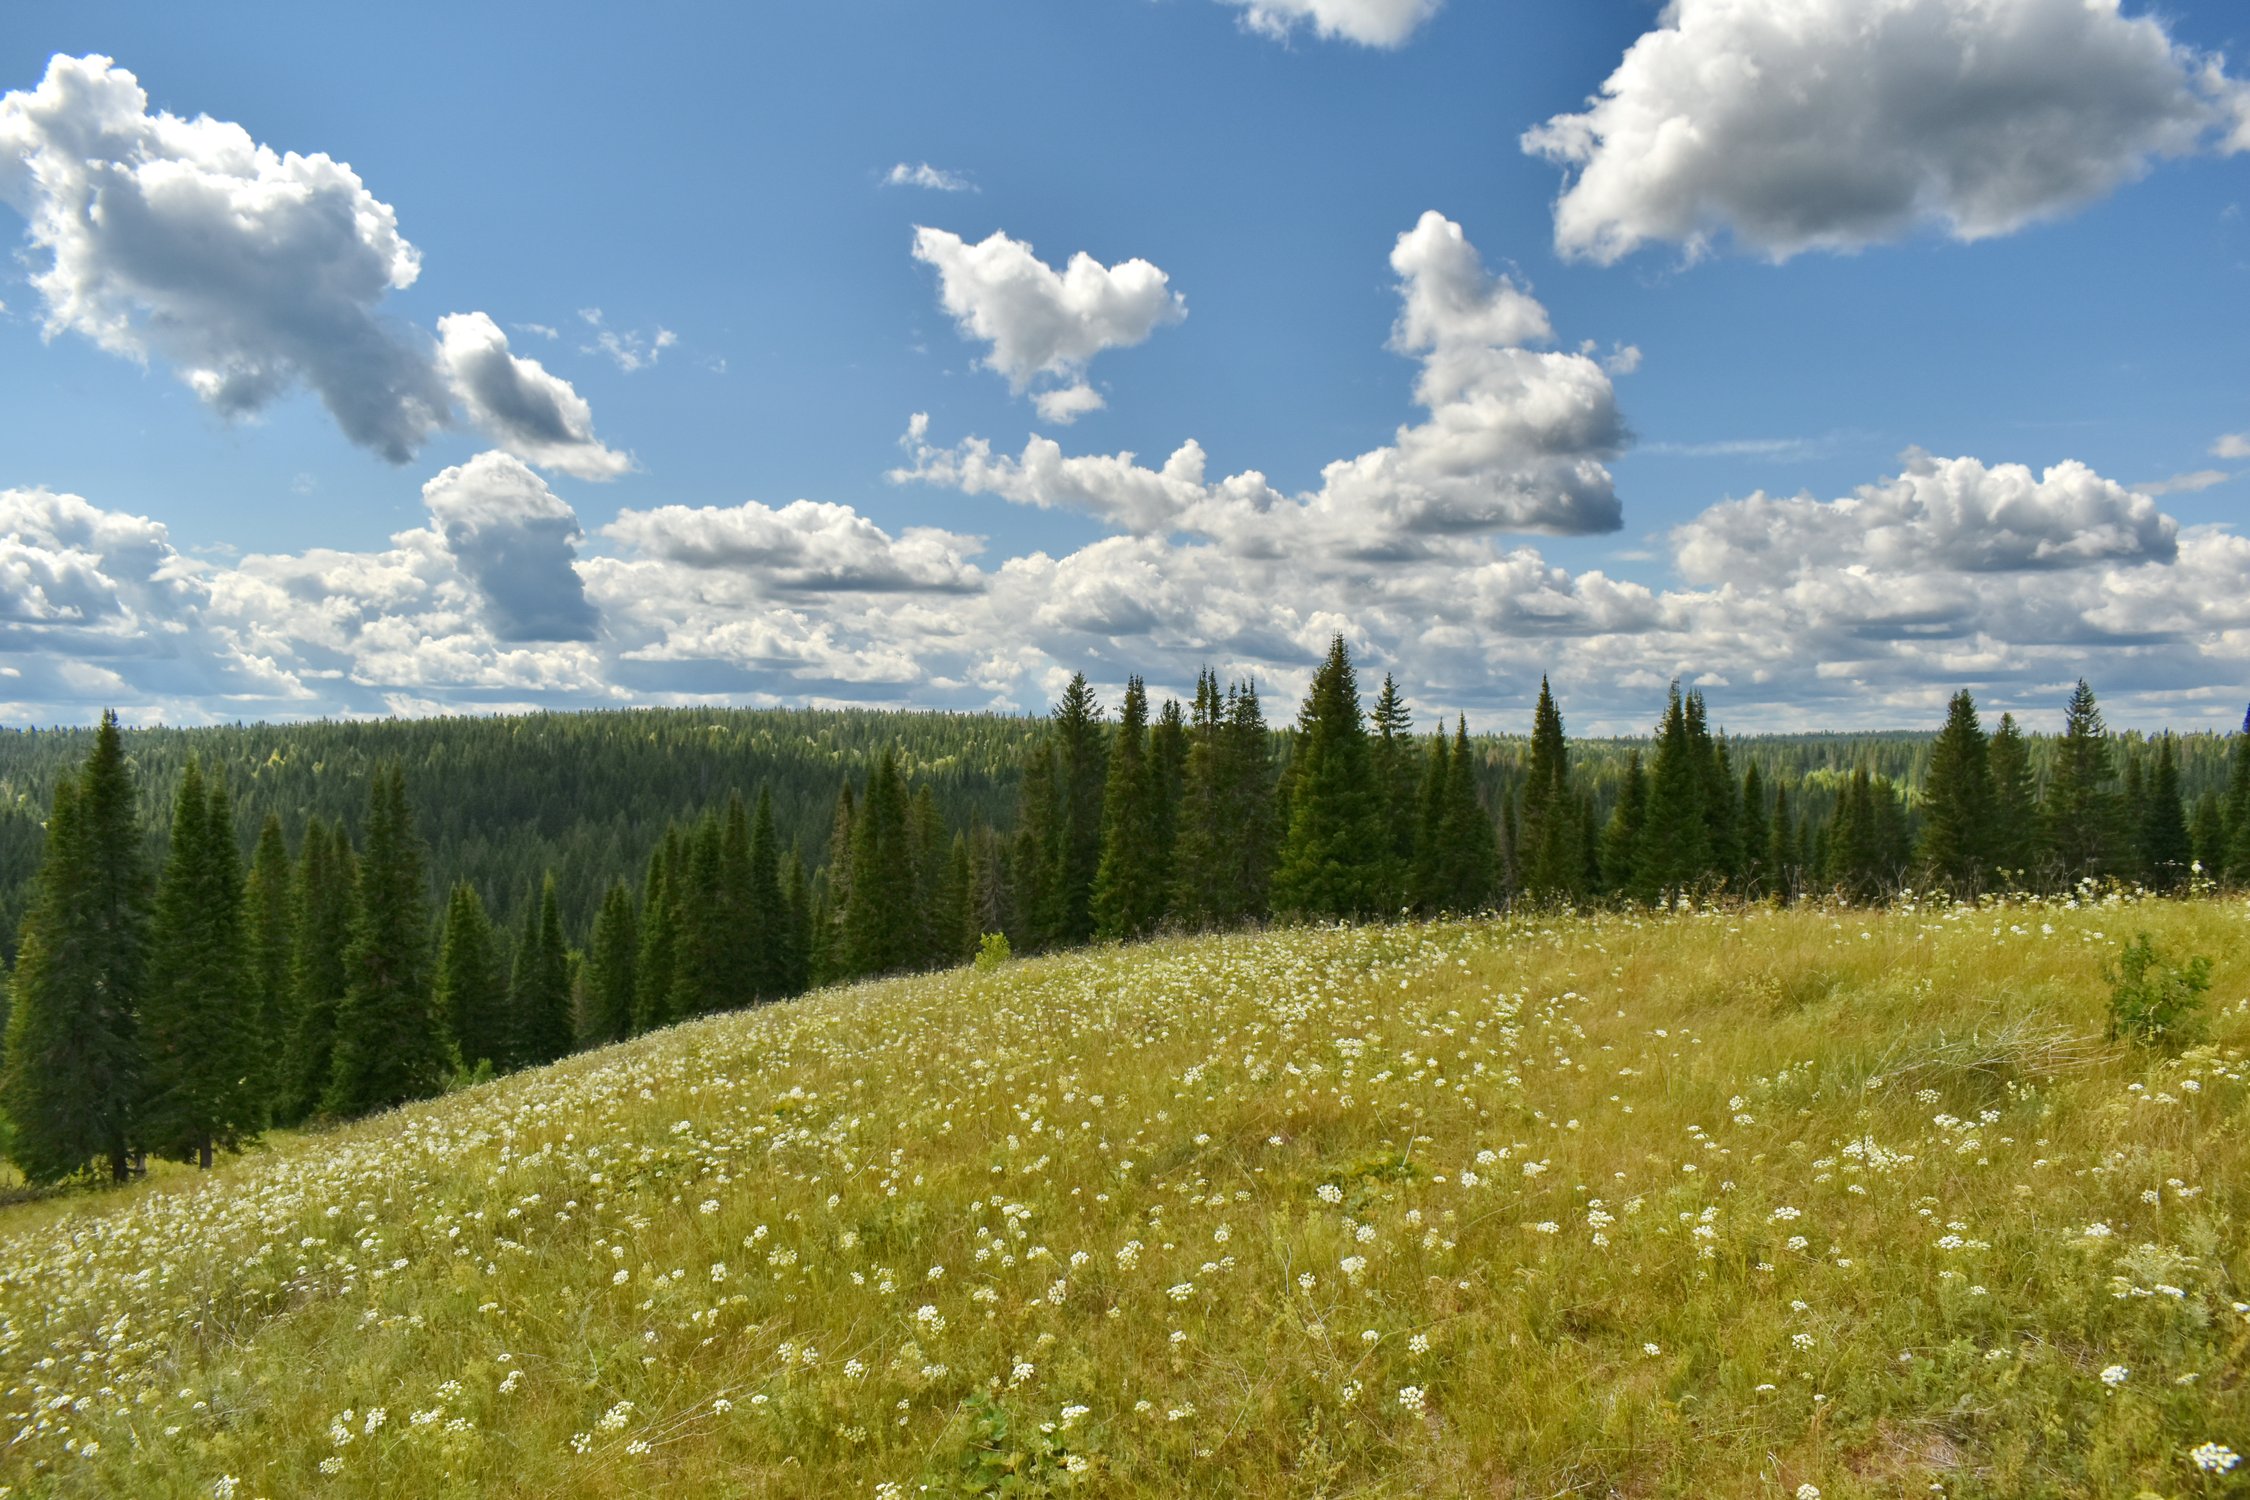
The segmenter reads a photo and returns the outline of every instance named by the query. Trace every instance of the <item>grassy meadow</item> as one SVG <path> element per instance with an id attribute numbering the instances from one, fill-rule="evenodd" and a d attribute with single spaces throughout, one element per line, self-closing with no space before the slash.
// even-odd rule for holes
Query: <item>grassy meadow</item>
<path id="1" fill-rule="evenodd" d="M 145 1497 L 1040 1496 L 2206 1496 L 2250 1493 L 2250 1387 L 2250 905 L 2116 901 L 1884 911 L 1742 909 L 1332 930 L 1172 941 L 858 987 L 692 1024 L 325 1134 L 286 1137 L 217 1171 L 0 1209 L 0 1494 Z M 2211 1044 L 2175 1057 L 2106 1041 L 2104 963 L 2141 930 L 2171 955 L 2212 957 Z"/>

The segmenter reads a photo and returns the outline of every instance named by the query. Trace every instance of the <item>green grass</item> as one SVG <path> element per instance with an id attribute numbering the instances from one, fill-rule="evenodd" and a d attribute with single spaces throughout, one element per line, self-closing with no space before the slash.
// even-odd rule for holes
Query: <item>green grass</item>
<path id="1" fill-rule="evenodd" d="M 2189 1456 L 2207 1442 L 2250 1452 L 2250 1262 L 2242 1223 L 2250 1201 L 2250 907 L 2211 901 L 1873 913 L 1763 910 L 1326 931 L 1160 943 L 850 989 L 695 1024 L 324 1135 L 295 1137 L 208 1174 L 0 1210 L 0 1481 L 15 1495 L 255 1496 L 1718 1496 L 2201 1496 L 2250 1493 L 2250 1465 L 2207 1474 Z M 2176 1057 L 2107 1042 L 2103 964 L 2142 929 L 2167 953 L 2215 960 L 2211 1045 Z"/>

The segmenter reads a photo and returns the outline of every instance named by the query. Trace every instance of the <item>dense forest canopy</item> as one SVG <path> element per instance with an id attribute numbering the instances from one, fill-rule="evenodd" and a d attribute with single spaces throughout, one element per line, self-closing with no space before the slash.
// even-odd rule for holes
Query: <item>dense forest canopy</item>
<path id="1" fill-rule="evenodd" d="M 124 731 L 153 852 L 168 835 L 174 786 L 190 757 L 224 780 L 234 800 L 245 855 L 269 813 L 280 818 L 293 849 L 310 817 L 343 821 L 355 837 L 372 769 L 386 759 L 400 762 L 412 791 L 437 890 L 467 880 L 504 926 L 552 871 L 567 926 L 581 934 L 589 925 L 606 886 L 619 875 L 634 879 L 670 822 L 687 822 L 731 793 L 769 789 L 783 846 L 796 845 L 808 865 L 825 864 L 837 789 L 864 781 L 876 755 L 893 748 L 909 782 L 930 788 L 947 826 L 1013 828 L 1025 751 L 1049 723 L 1046 717 L 954 714 L 863 709 L 639 709 L 521 716 L 299 723 Z M 94 728 L 0 730 L 0 960 L 11 962 L 56 783 L 77 770 L 93 745 Z M 1731 737 L 1726 740 L 1737 771 L 1756 765 L 1768 787 L 1803 787 L 1799 812 L 1824 819 L 1840 791 L 1860 767 L 1918 794 L 1935 727 L 1928 730 Z M 1572 780 L 1605 819 L 1617 800 L 1631 754 L 1653 751 L 1653 736 L 1570 741 Z M 1529 751 L 1529 726 L 1471 725 L 1471 746 L 1480 792 L 1496 808 L 1520 778 Z M 2190 805 L 2226 787 L 2228 737 L 2200 732 L 2176 739 L 2183 794 Z M 1272 732 L 1277 763 L 1286 765 L 1294 734 L 1283 719 Z M 2035 765 L 2043 765 L 2052 726 L 2028 725 Z M 2143 753 L 2147 741 L 2135 732 L 2116 736 L 2130 753 Z"/>

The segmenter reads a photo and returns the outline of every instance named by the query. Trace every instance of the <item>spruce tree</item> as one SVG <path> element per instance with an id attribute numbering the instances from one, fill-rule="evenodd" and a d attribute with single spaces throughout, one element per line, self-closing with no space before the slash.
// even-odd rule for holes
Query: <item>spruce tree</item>
<path id="1" fill-rule="evenodd" d="M 895 755 L 887 748 L 876 761 L 857 809 L 852 857 L 853 878 L 841 920 L 848 972 L 855 977 L 889 974 L 908 968 L 917 960 L 916 939 L 923 920 L 915 907 L 915 875 L 911 850 L 907 795 L 898 773 Z"/>
<path id="2" fill-rule="evenodd" d="M 540 1066 L 569 1055 L 575 1042 L 569 965 L 555 881 L 551 873 L 544 877 L 538 902 L 527 904 L 525 928 L 517 953 L 511 981 L 510 1010 L 515 1032 L 513 1054 L 517 1067 Z"/>
<path id="3" fill-rule="evenodd" d="M 29 1181 L 59 1182 L 99 1160 L 118 1181 L 129 1175 L 136 1146 L 134 1111 L 138 1096 L 136 1022 L 146 980 L 151 921 L 151 886 L 129 769 L 116 716 L 105 711 L 92 751 L 75 782 L 58 785 L 32 908 L 21 933 L 0 1098 L 13 1128 L 10 1153 Z"/>
<path id="4" fill-rule="evenodd" d="M 1757 764 L 1753 762 L 1745 768 L 1740 795 L 1740 825 L 1743 854 L 1742 874 L 1744 892 L 1753 897 L 1766 893 L 1772 886 L 1770 859 L 1771 845 L 1771 828 L 1763 782 Z"/>
<path id="5" fill-rule="evenodd" d="M 1640 851 L 1647 812 L 1648 784 L 1639 749 L 1630 750 L 1620 796 L 1603 831 L 1600 846 L 1600 862 L 1604 888 L 1615 894 L 1633 896 L 1643 889 L 1639 876 Z"/>
<path id="6" fill-rule="evenodd" d="M 1191 929 L 1205 929 L 1218 922 L 1232 828 L 1224 784 L 1226 762 L 1225 719 L 1217 676 L 1208 667 L 1199 672 L 1187 735 L 1186 757 L 1176 831 L 1168 908 L 1175 922 Z"/>
<path id="7" fill-rule="evenodd" d="M 1054 920 L 1051 939 L 1068 946 L 1088 941 L 1094 930 L 1092 903 L 1094 881 L 1100 864 L 1102 815 L 1107 778 L 1105 733 L 1098 703 L 1082 672 L 1074 675 L 1053 713 L 1060 812 Z"/>
<path id="8" fill-rule="evenodd" d="M 971 916 L 972 864 L 967 833 L 956 833 L 949 844 L 944 870 L 933 905 L 931 926 L 939 941 L 934 960 L 941 966 L 952 966 L 966 961 L 975 951 L 980 933 L 972 928 Z"/>
<path id="9" fill-rule="evenodd" d="M 1060 852 L 1062 831 L 1061 804 L 1056 780 L 1054 747 L 1051 740 L 1043 740 L 1030 750 L 1019 792 L 1019 804 L 1012 853 L 1013 895 L 1011 924 L 1007 931 L 1013 945 L 1026 952 L 1037 952 L 1059 941 L 1061 894 Z"/>
<path id="10" fill-rule="evenodd" d="M 783 884 L 781 854 L 770 787 L 761 786 L 749 839 L 746 908 L 741 916 L 750 932 L 750 983 L 747 993 L 763 1001 L 792 993 L 790 976 L 794 965 L 789 915 Z"/>
<path id="11" fill-rule="evenodd" d="M 395 763 L 377 771 L 371 790 L 359 876 L 359 898 L 347 957 L 348 983 L 337 1015 L 333 1067 L 325 1102 L 329 1112 L 349 1117 L 439 1093 L 454 1070 L 455 1057 L 441 1017 L 436 1013 L 431 984 L 431 928 L 423 845 L 411 818 L 402 769 Z"/>
<path id="12" fill-rule="evenodd" d="M 276 1117 L 294 1124 L 322 1108 L 331 1077 L 337 1020 L 350 976 L 349 953 L 358 900 L 356 861 L 343 824 L 325 825 L 317 818 L 309 821 L 300 848 L 294 896 L 297 939 L 292 974 L 296 1016 L 286 1052 L 286 1085 L 280 1101 L 284 1111 Z"/>
<path id="13" fill-rule="evenodd" d="M 1102 853 L 1092 894 L 1095 935 L 1106 940 L 1137 938 L 1152 930 L 1163 911 L 1163 889 L 1159 865 L 1157 787 L 1147 741 L 1147 698 L 1141 678 L 1130 677 L 1109 757 L 1101 840 Z"/>
<path id="14" fill-rule="evenodd" d="M 1414 734 L 1412 715 L 1393 676 L 1387 673 L 1369 720 L 1372 733 L 1371 751 L 1383 804 L 1383 822 L 1390 836 L 1385 852 L 1381 909 L 1392 913 L 1414 902 L 1415 843 L 1418 826 L 1418 798 L 1423 770 Z"/>
<path id="15" fill-rule="evenodd" d="M 913 931 L 905 965 L 919 969 L 939 968 L 952 962 L 957 933 L 947 931 L 947 914 L 950 842 L 931 787 L 924 782 L 908 801 L 908 845 L 912 876 L 909 916 Z M 957 906 L 950 916 L 958 928 L 959 915 Z"/>
<path id="16" fill-rule="evenodd" d="M 1499 852 L 1495 826 L 1479 795 L 1471 752 L 1466 736 L 1465 715 L 1457 723 L 1450 754 L 1438 830 L 1441 909 L 1463 913 L 1476 912 L 1490 907 L 1500 891 Z"/>
<path id="17" fill-rule="evenodd" d="M 2235 886 L 2250 884 L 2250 712 L 2246 712 L 2242 729 L 2230 740 L 2229 779 L 2222 811 L 2222 824 L 2225 835 L 2224 854 L 2210 869 L 2212 876 Z"/>
<path id="18" fill-rule="evenodd" d="M 1576 801 L 1569 784 L 1568 755 L 1562 718 L 1547 679 L 1543 677 L 1536 710 L 1516 832 L 1523 894 L 1535 903 L 1567 902 L 1581 896 L 1581 837 L 1576 826 Z"/>
<path id="19" fill-rule="evenodd" d="M 1933 745 L 1923 787 L 1923 825 L 1917 860 L 1927 877 L 1965 900 L 1980 895 L 1995 864 L 1993 830 L 1994 800 L 1989 747 L 1971 694 L 1963 689 L 1950 700 L 1947 720 Z"/>
<path id="20" fill-rule="evenodd" d="M 483 1063 L 497 1074 L 517 1066 L 509 1020 L 507 986 L 493 929 L 481 898 L 468 882 L 457 882 L 448 896 L 440 940 L 434 983 L 435 1005 L 445 1020 L 463 1066 L 473 1071 Z"/>
<path id="21" fill-rule="evenodd" d="M 795 995 L 805 992 L 812 984 L 812 900 L 802 853 L 793 845 L 782 872 L 782 935 L 775 945 L 781 976 L 781 995 Z"/>
<path id="22" fill-rule="evenodd" d="M 1711 869 L 1710 828 L 1704 803 L 1707 774 L 1704 749 L 1689 721 L 1690 702 L 1674 682 L 1659 733 L 1654 763 L 1648 777 L 1647 806 L 1634 858 L 1633 895 L 1644 901 L 1665 900 L 1695 888 Z"/>
<path id="23" fill-rule="evenodd" d="M 1167 698 L 1150 729 L 1149 757 L 1154 793 L 1157 911 L 1161 917 L 1168 903 L 1185 780 L 1188 739 L 1184 711 L 1177 699 Z"/>
<path id="24" fill-rule="evenodd" d="M 1006 848 L 997 833 L 980 821 L 971 831 L 969 842 L 970 864 L 968 904 L 966 914 L 971 953 L 985 934 L 1006 934 L 1009 929 L 1010 892 L 1008 888 Z"/>
<path id="25" fill-rule="evenodd" d="M 680 1018 L 673 1009 L 677 933 L 672 900 L 671 848 L 669 841 L 652 852 L 645 875 L 634 972 L 633 1031 L 637 1034 L 663 1028 Z"/>
<path id="26" fill-rule="evenodd" d="M 688 1019 L 718 1010 L 747 997 L 731 997 L 726 993 L 728 953 L 727 913 L 722 905 L 723 830 L 716 814 L 705 814 L 687 838 L 684 865 L 675 865 L 668 883 L 674 946 L 669 1014 L 676 1019 Z"/>
<path id="27" fill-rule="evenodd" d="M 597 914 L 589 946 L 586 976 L 585 1045 L 600 1046 L 620 1041 L 632 1034 L 639 937 L 632 896 L 622 879 L 612 883 Z"/>
<path id="28" fill-rule="evenodd" d="M 722 827 L 715 908 L 719 925 L 715 991 L 721 1006 L 737 1007 L 764 996 L 768 960 L 765 950 L 765 922 L 770 916 L 770 907 L 761 910 L 752 889 L 752 836 L 749 812 L 738 790 L 729 793 Z"/>
<path id="29" fill-rule="evenodd" d="M 1374 778 L 1366 729 L 1348 649 L 1339 633 L 1314 678 L 1299 717 L 1294 778 L 1287 830 L 1273 884 L 1273 905 L 1278 914 L 1313 919 L 1360 917 L 1372 913 L 1382 898 L 1381 879 L 1388 843 L 1382 820 L 1385 798 Z"/>
<path id="30" fill-rule="evenodd" d="M 2140 832 L 2140 845 L 2152 887 L 2167 891 L 2176 889 L 2188 879 L 2194 852 L 2181 793 L 2179 768 L 2173 736 L 2166 734 L 2159 744 L 2154 770 L 2148 785 Z"/>
<path id="31" fill-rule="evenodd" d="M 1224 801 L 1230 809 L 1232 837 L 1228 845 L 1230 856 L 1221 915 L 1226 926 L 1264 919 L 1272 909 L 1272 889 L 1280 856 L 1283 802 L 1278 797 L 1272 742 L 1255 681 L 1247 679 L 1229 688 L 1225 734 Z"/>
<path id="32" fill-rule="evenodd" d="M 295 940 L 294 875 L 280 816 L 270 813 L 263 822 L 244 888 L 245 919 L 248 931 L 251 1004 L 256 1017 L 262 1096 L 270 1116 L 280 1108 L 286 1082 L 285 1065 L 287 1046 L 295 1027 L 296 1012 L 292 979 Z"/>
<path id="33" fill-rule="evenodd" d="M 1689 694 L 1686 707 L 1687 724 L 1699 781 L 1698 796 L 1705 824 L 1703 875 L 1732 884 L 1740 881 L 1744 852 L 1741 846 L 1735 783 L 1727 747 L 1709 729 L 1707 708 L 1700 690 Z"/>
<path id="34" fill-rule="evenodd" d="M 2029 745 L 2012 715 L 2005 712 L 1988 745 L 1988 762 L 1992 791 L 1989 831 L 1991 858 L 2009 889 L 2020 889 L 2031 880 L 2036 854 L 2038 819 L 2037 789 Z"/>
<path id="35" fill-rule="evenodd" d="M 1790 807 L 1787 787 L 1777 787 L 1765 862 L 1768 889 L 1785 903 L 1793 901 L 1798 893 L 1802 879 L 1800 841 Z"/>
<path id="36" fill-rule="evenodd" d="M 2116 775 L 2114 751 L 2091 687 L 2082 678 L 2076 684 L 2066 710 L 2065 732 L 2054 747 L 2045 799 L 2041 807 L 2044 850 L 2064 883 L 2116 873 L 2123 861 L 2124 806 Z"/>
<path id="37" fill-rule="evenodd" d="M 2198 797 L 2191 827 L 2193 856 L 2204 878 L 2217 879 L 2223 870 L 2227 849 L 2227 839 L 2222 800 L 2216 792 L 2207 790 Z"/>
<path id="38" fill-rule="evenodd" d="M 1441 732 L 1432 736 L 1424 755 L 1414 811 L 1414 856 L 1410 872 L 1409 891 L 1411 904 L 1420 914 L 1433 915 L 1445 908 L 1447 901 L 1447 874 L 1444 863 L 1443 832 L 1446 808 L 1449 804 L 1450 754 L 1446 736 Z"/>
<path id="39" fill-rule="evenodd" d="M 204 783 L 197 760 L 191 759 L 181 780 L 166 867 L 159 887 L 148 985 L 140 1022 L 142 1096 L 138 1124 L 142 1146 L 161 1157 L 211 1167 L 217 1150 L 238 1151 L 264 1129 L 270 1093 L 263 1063 L 269 1045 L 254 998 L 243 874 L 231 802 L 222 781 Z"/>

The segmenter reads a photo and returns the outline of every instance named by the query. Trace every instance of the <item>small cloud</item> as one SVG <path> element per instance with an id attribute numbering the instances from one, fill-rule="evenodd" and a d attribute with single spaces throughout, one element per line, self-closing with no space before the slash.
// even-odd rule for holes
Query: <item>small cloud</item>
<path id="1" fill-rule="evenodd" d="M 511 328 L 518 332 L 541 337 L 550 340 L 559 339 L 559 331 L 552 326 L 534 322 L 510 324 Z"/>
<path id="2" fill-rule="evenodd" d="M 1103 409 L 1106 404 L 1103 396 L 1081 381 L 1065 388 L 1041 392 L 1034 398 L 1036 408 L 1044 421 L 1058 425 L 1071 425 L 1080 416 Z"/>
<path id="3" fill-rule="evenodd" d="M 579 309 L 578 314 L 581 320 L 590 326 L 597 327 L 602 326 L 604 318 L 603 310 L 597 306 L 592 306 Z"/>
<path id="4" fill-rule="evenodd" d="M 2227 482 L 2234 477 L 2229 471 L 2207 469 L 2173 476 L 2169 479 L 2135 486 L 2139 492 L 2153 496 L 2163 496 L 2178 493 L 2197 493 Z"/>
<path id="5" fill-rule="evenodd" d="M 963 174 L 935 167 L 926 162 L 911 164 L 900 162 L 892 167 L 883 179 L 885 185 L 893 187 L 910 187 L 945 192 L 978 192 L 977 186 Z"/>
<path id="6" fill-rule="evenodd" d="M 1613 347 L 1612 353 L 1602 361 L 1605 370 L 1612 375 L 1627 376 L 1637 372 L 1643 360 L 1643 353 L 1636 345 L 1620 344 Z"/>
<path id="7" fill-rule="evenodd" d="M 601 330 L 594 344 L 581 346 L 582 352 L 599 352 L 611 358 L 622 372 L 629 374 L 657 365 L 663 351 L 677 344 L 677 334 L 659 325 L 653 335 L 645 335 L 637 331 Z"/>
<path id="8" fill-rule="evenodd" d="M 1641 452 L 1661 456 L 1707 458 L 1743 457 L 1772 459 L 1778 461 L 1796 461 L 1811 458 L 1827 450 L 1832 444 L 1832 437 L 1806 438 L 1725 440 L 1702 442 L 1657 442 L 1644 445 Z"/>
<path id="9" fill-rule="evenodd" d="M 2212 449 L 2213 456 L 2226 459 L 2239 459 L 2250 458 L 2250 433 L 2227 434 L 2217 440 Z"/>
<path id="10" fill-rule="evenodd" d="M 310 496 L 318 490 L 318 482 L 315 476 L 308 472 L 300 472 L 293 477 L 290 486 L 291 492 L 301 497 Z"/>

